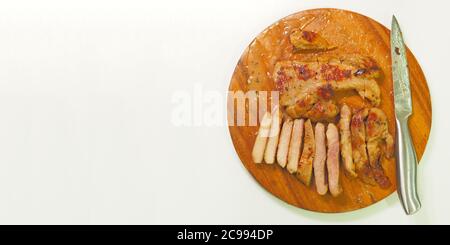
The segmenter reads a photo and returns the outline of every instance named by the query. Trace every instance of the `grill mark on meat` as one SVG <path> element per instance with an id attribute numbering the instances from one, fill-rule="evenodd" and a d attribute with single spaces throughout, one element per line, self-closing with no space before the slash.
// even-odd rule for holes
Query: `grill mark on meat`
<path id="1" fill-rule="evenodd" d="M 303 64 L 299 65 L 294 64 L 294 66 L 296 73 L 298 79 L 301 80 L 305 81 L 310 79 L 314 77 L 315 77 L 316 73 L 310 69 L 309 69 L 307 64 Z"/>
<path id="2" fill-rule="evenodd" d="M 278 73 L 277 74 L 276 87 L 278 91 L 282 90 L 286 88 L 286 82 L 293 78 L 288 76 L 287 76 L 284 70 L 280 70 L 276 72 Z"/>
<path id="3" fill-rule="evenodd" d="M 331 84 L 327 84 L 323 86 L 318 88 L 317 93 L 322 99 L 329 100 L 333 96 L 334 92 L 332 87 Z"/>
<path id="4" fill-rule="evenodd" d="M 351 70 L 344 69 L 340 69 L 338 65 L 323 64 L 320 71 L 321 72 L 321 76 L 327 81 L 341 81 L 345 79 L 347 79 L 351 77 Z"/>

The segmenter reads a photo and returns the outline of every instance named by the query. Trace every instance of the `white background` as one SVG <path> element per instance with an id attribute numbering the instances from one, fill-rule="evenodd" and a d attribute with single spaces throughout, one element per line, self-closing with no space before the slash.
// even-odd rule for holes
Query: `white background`
<path id="1" fill-rule="evenodd" d="M 388 0 L 366 1 L 206 1 L 46 1 L 0 1 L 0 223 L 7 224 L 336 224 L 425 224 L 450 223 L 450 203 L 449 94 L 450 18 L 448 1 L 394 1 Z M 195 84 L 201 84 L 205 90 L 225 92 L 235 65 L 245 47 L 261 30 L 282 17 L 301 10 L 316 7 L 334 7 L 358 11 L 390 27 L 391 14 L 395 13 L 401 23 L 407 43 L 416 55 L 426 74 L 432 96 L 433 123 L 431 136 L 419 170 L 419 182 L 423 208 L 416 216 L 406 217 L 395 194 L 375 205 L 361 211 L 335 215 L 315 214 L 286 205 L 259 187 L 240 162 L 234 150 L 226 126 L 204 127 L 176 127 L 171 124 L 172 94 L 179 89 L 192 92 Z"/>

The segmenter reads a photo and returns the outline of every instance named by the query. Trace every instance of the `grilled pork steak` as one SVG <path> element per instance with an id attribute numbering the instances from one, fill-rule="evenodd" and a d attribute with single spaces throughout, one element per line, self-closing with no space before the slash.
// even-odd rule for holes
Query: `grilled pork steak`
<path id="1" fill-rule="evenodd" d="M 373 59 L 358 55 L 348 55 L 337 58 L 329 58 L 318 61 L 282 61 L 277 63 L 274 69 L 273 76 L 277 89 L 281 92 L 280 100 L 280 104 L 285 107 L 287 114 L 294 118 L 304 117 L 316 121 L 331 121 L 340 112 L 332 98 L 334 93 L 338 91 L 356 90 L 361 97 L 367 99 L 372 105 L 377 106 L 380 102 L 380 89 L 375 79 L 381 75 L 381 70 Z"/>

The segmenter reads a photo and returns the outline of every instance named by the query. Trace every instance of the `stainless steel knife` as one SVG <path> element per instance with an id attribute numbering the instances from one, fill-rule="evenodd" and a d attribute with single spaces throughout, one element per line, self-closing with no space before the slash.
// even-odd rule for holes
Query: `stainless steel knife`
<path id="1" fill-rule="evenodd" d="M 409 131 L 408 122 L 409 118 L 412 113 L 412 104 L 410 84 L 408 64 L 406 54 L 406 50 L 401 30 L 395 16 L 393 16 L 391 34 L 391 47 L 392 69 L 394 93 L 396 124 L 396 152 L 397 174 L 397 188 L 399 197 L 405 211 L 409 215 L 416 213 L 420 209 L 421 205 L 417 191 L 417 159 L 414 147 Z"/>

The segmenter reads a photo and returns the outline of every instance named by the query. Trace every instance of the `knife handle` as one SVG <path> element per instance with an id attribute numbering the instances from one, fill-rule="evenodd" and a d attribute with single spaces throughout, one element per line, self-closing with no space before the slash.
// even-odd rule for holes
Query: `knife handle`
<path id="1" fill-rule="evenodd" d="M 397 174 L 397 189 L 403 207 L 407 215 L 415 214 L 421 207 L 421 205 L 417 191 L 417 166 L 418 164 L 416 155 L 412 140 L 409 132 L 408 123 L 408 117 L 396 119 L 396 152 Z"/>

